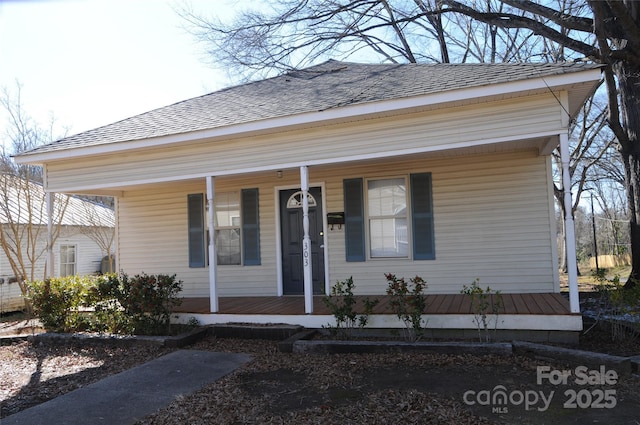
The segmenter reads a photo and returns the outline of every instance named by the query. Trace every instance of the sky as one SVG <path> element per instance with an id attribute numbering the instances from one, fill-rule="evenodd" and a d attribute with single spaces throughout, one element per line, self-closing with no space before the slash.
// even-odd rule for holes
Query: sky
<path id="1" fill-rule="evenodd" d="M 69 127 L 69 135 L 104 125 L 163 106 L 218 90 L 229 85 L 225 72 L 215 69 L 205 61 L 204 48 L 183 28 L 184 22 L 173 9 L 183 3 L 176 0 L 0 0 L 0 88 L 5 87 L 16 94 L 16 81 L 21 85 L 21 102 L 24 110 L 38 123 L 46 125 L 54 116 L 57 128 Z M 201 13 L 231 15 L 229 3 L 222 0 L 192 0 L 193 8 Z M 0 126 L 5 126 L 5 122 L 0 115 Z"/>

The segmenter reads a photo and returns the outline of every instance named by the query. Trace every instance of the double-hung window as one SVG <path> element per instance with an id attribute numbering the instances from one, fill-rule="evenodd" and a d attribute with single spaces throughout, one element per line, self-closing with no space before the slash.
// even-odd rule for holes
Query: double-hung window
<path id="1" fill-rule="evenodd" d="M 238 192 L 216 194 L 214 202 L 215 206 L 215 239 L 218 265 L 237 265 L 241 264 L 241 231 L 240 208 L 240 197 Z"/>
<path id="2" fill-rule="evenodd" d="M 60 276 L 72 276 L 76 274 L 77 268 L 76 245 L 60 245 Z"/>
<path id="3" fill-rule="evenodd" d="M 409 254 L 406 183 L 405 178 L 392 178 L 394 179 L 367 180 L 367 208 L 369 228 L 369 254 L 371 258 L 394 257 L 407 258 Z"/>
<path id="4" fill-rule="evenodd" d="M 344 180 L 345 232 L 346 260 L 352 262 L 380 258 L 406 258 L 414 260 L 428 260 L 435 259 L 435 245 L 432 198 L 431 173 L 420 173 L 402 177 L 379 179 L 372 178 L 367 180 L 360 178 Z"/>
<path id="5" fill-rule="evenodd" d="M 214 216 L 215 240 L 217 256 L 216 265 L 261 265 L 260 259 L 259 204 L 258 189 L 244 189 L 239 192 L 229 192 L 217 193 L 214 198 Z M 206 253 L 207 233 L 205 218 L 204 194 L 189 194 L 188 199 L 188 227 L 189 249 L 189 267 L 205 267 L 207 263 Z"/>

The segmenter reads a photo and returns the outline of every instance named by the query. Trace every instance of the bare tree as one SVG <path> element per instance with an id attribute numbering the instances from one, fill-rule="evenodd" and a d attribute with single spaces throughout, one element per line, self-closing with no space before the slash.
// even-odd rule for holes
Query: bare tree
<path id="1" fill-rule="evenodd" d="M 95 242 L 98 247 L 102 250 L 108 261 L 108 268 L 107 272 L 111 273 L 114 272 L 113 267 L 113 261 L 114 257 L 113 248 L 115 237 L 115 231 L 112 216 L 104 213 L 106 208 L 91 202 L 85 200 L 83 204 L 84 216 L 82 221 L 86 224 L 80 228 L 80 232 Z"/>
<path id="2" fill-rule="evenodd" d="M 236 80 L 266 76 L 292 68 L 306 66 L 329 57 L 380 62 L 492 62 L 530 61 L 553 62 L 599 58 L 600 50 L 593 45 L 595 41 L 594 22 L 602 18 L 604 11 L 594 18 L 594 11 L 586 0 L 550 0 L 556 9 L 521 0 L 467 0 L 463 2 L 440 0 L 415 0 L 397 1 L 355 0 L 347 2 L 312 0 L 301 2 L 289 0 L 273 0 L 272 9 L 244 10 L 228 23 L 209 17 L 203 17 L 185 7 L 180 12 L 199 42 L 204 43 L 212 62 L 236 73 Z M 615 172 L 615 161 L 611 161 L 613 137 L 605 129 L 605 123 L 616 117 L 618 109 L 611 95 L 613 85 L 607 80 L 609 106 L 595 111 L 597 106 L 592 99 L 573 129 L 571 165 L 574 189 L 577 195 L 572 210 L 576 210 L 582 190 L 589 181 Z M 634 267 L 632 277 L 637 275 L 640 248 L 636 248 Z M 621 12 L 618 7 L 609 10 L 610 16 Z M 604 33 L 606 38 L 613 24 L 609 22 Z M 617 51 L 609 56 L 611 61 L 622 53 Z M 559 187 L 555 186 L 556 197 L 562 205 L 563 197 L 557 197 Z M 633 32 L 626 21 L 625 31 Z M 627 187 L 632 177 L 628 171 Z M 614 70 L 611 63 L 607 72 Z M 638 181 L 639 169 L 634 177 Z M 600 61 L 608 63 L 603 56 Z"/>
<path id="3" fill-rule="evenodd" d="M 12 95 L 5 87 L 0 95 L 0 105 L 4 110 L 8 118 L 4 138 L 5 143 L 0 154 L 0 245 L 20 286 L 22 293 L 26 294 L 25 280 L 34 280 L 36 271 L 36 266 L 48 250 L 47 239 L 47 231 L 48 215 L 45 191 L 42 185 L 42 172 L 40 167 L 15 164 L 11 155 L 16 152 L 30 149 L 53 140 L 53 121 L 46 131 L 41 127 L 23 110 L 20 96 L 21 86 L 17 85 L 16 95 Z M 68 205 L 68 197 L 57 194 L 54 198 L 52 244 L 60 234 L 62 218 Z"/>
<path id="4" fill-rule="evenodd" d="M 553 8 L 527 0 L 501 0 L 518 12 L 485 13 L 476 9 L 470 4 L 453 0 L 441 0 L 443 13 L 461 13 L 483 22 L 502 27 L 526 29 L 539 36 L 563 45 L 566 49 L 582 54 L 586 60 L 596 61 L 603 64 L 608 97 L 607 121 L 616 138 L 625 173 L 625 184 L 630 215 L 630 224 L 632 267 L 627 286 L 634 286 L 640 279 L 640 85 L 640 3 L 630 0 L 600 0 L 566 1 Z M 572 9 L 564 7 L 570 4 Z"/>
<path id="5" fill-rule="evenodd" d="M 376 0 L 329 1 L 323 0 L 276 0 L 269 3 L 270 8 L 243 9 L 231 22 L 224 22 L 214 17 L 202 17 L 192 9 L 185 7 L 177 11 L 188 23 L 188 30 L 203 43 L 212 63 L 237 73 L 246 78 L 263 77 L 330 58 L 340 59 L 358 57 L 368 60 L 383 61 L 394 63 L 411 62 L 450 62 L 447 33 L 439 13 L 435 13 L 439 7 L 436 0 L 408 0 L 404 1 Z"/>
<path id="6" fill-rule="evenodd" d="M 606 101 L 602 102 L 598 92 L 589 98 L 583 106 L 579 115 L 572 125 L 570 135 L 570 159 L 569 168 L 571 176 L 573 203 L 571 207 L 572 216 L 574 216 L 585 190 L 593 189 L 598 182 L 611 179 L 608 175 L 608 170 L 614 169 L 621 163 L 612 154 L 615 138 L 612 133 L 607 127 L 606 120 Z M 554 197 L 560 208 L 563 226 L 562 231 L 564 235 L 564 221 L 566 212 L 561 178 L 557 175 L 554 182 Z M 561 159 L 557 150 L 552 154 L 555 165 L 555 172 L 559 173 Z M 561 256 L 560 263 L 566 272 L 566 253 L 561 245 Z"/>

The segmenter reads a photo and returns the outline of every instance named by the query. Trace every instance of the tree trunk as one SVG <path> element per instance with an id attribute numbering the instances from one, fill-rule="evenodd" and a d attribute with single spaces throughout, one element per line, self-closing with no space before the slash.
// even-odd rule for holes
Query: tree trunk
<path id="1" fill-rule="evenodd" d="M 626 133 L 627 140 L 620 143 L 620 151 L 623 160 L 625 175 L 625 182 L 629 208 L 632 269 L 625 287 L 631 287 L 640 282 L 640 133 L 640 66 L 635 66 L 626 62 L 618 62 L 612 67 L 618 80 L 620 103 L 620 116 L 622 126 Z"/>

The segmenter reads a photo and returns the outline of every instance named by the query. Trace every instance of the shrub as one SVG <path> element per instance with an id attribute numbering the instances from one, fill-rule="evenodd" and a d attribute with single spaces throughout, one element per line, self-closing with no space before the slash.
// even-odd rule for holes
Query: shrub
<path id="1" fill-rule="evenodd" d="M 369 316 L 374 308 L 380 301 L 376 299 L 372 300 L 365 298 L 363 302 L 364 306 L 364 310 L 362 314 L 357 314 L 355 308 L 357 301 L 353 293 L 354 284 L 352 276 L 349 278 L 343 281 L 339 281 L 331 287 L 331 293 L 323 298 L 323 302 L 329 309 L 335 318 L 336 326 L 328 325 L 326 326 L 334 337 L 342 339 L 351 339 L 355 328 L 363 328 L 367 325 Z"/>
<path id="2" fill-rule="evenodd" d="M 182 281 L 176 280 L 176 275 L 148 275 L 143 273 L 130 278 L 124 273 L 120 274 L 120 288 L 119 301 L 123 308 L 125 315 L 131 322 L 134 333 L 155 334 L 161 334 L 169 331 L 171 310 L 182 302 L 176 295 L 182 290 Z"/>
<path id="3" fill-rule="evenodd" d="M 118 275 L 114 273 L 100 275 L 96 278 L 95 285 L 90 290 L 89 296 L 91 305 L 94 310 L 92 315 L 91 330 L 98 332 L 102 332 L 114 334 L 130 334 L 134 332 L 129 320 L 120 302 L 121 296 L 121 287 Z"/>
<path id="4" fill-rule="evenodd" d="M 68 276 L 64 277 L 57 277 L 39 281 L 27 282 L 28 290 L 28 297 L 32 304 L 34 313 L 40 320 L 47 331 L 60 332 L 69 332 L 86 330 L 90 327 L 88 317 L 82 310 L 87 304 L 91 287 L 93 282 L 91 277 Z"/>
<path id="5" fill-rule="evenodd" d="M 490 326 L 493 318 L 493 330 L 494 336 L 497 329 L 499 314 L 503 307 L 502 295 L 500 291 L 492 291 L 488 285 L 484 290 L 479 284 L 479 279 L 475 279 L 471 286 L 463 285 L 463 289 L 461 293 L 471 297 L 471 306 L 474 316 L 473 320 L 476 325 L 480 342 L 483 342 L 483 332 L 485 343 L 491 340 Z M 492 317 L 489 316 L 491 313 Z"/>
<path id="6" fill-rule="evenodd" d="M 389 273 L 385 274 L 388 284 L 386 293 L 391 296 L 390 305 L 397 316 L 404 324 L 404 338 L 411 342 L 417 341 L 421 338 L 427 323 L 422 317 L 427 305 L 426 295 L 423 293 L 427 286 L 425 281 L 419 276 L 412 278 L 407 282 L 402 278 L 398 278 L 393 274 Z"/>
<path id="7" fill-rule="evenodd" d="M 86 277 L 74 276 L 48 279 L 44 281 L 28 282 L 29 294 L 35 312 L 47 330 L 58 332 L 94 331 L 121 334 L 161 334 L 169 331 L 171 310 L 182 301 L 177 297 L 182 287 L 182 281 L 177 281 L 176 276 L 139 274 L 130 279 L 125 273 Z"/>
<path id="8" fill-rule="evenodd" d="M 630 288 L 626 288 L 620 281 L 619 276 L 615 276 L 611 279 L 606 278 L 604 269 L 600 269 L 598 273 L 593 272 L 598 284 L 597 290 L 600 294 L 603 308 L 599 315 L 598 320 L 603 313 L 606 320 L 609 324 L 611 337 L 613 341 L 622 341 L 636 338 L 640 333 L 640 285 L 637 284 Z"/>

